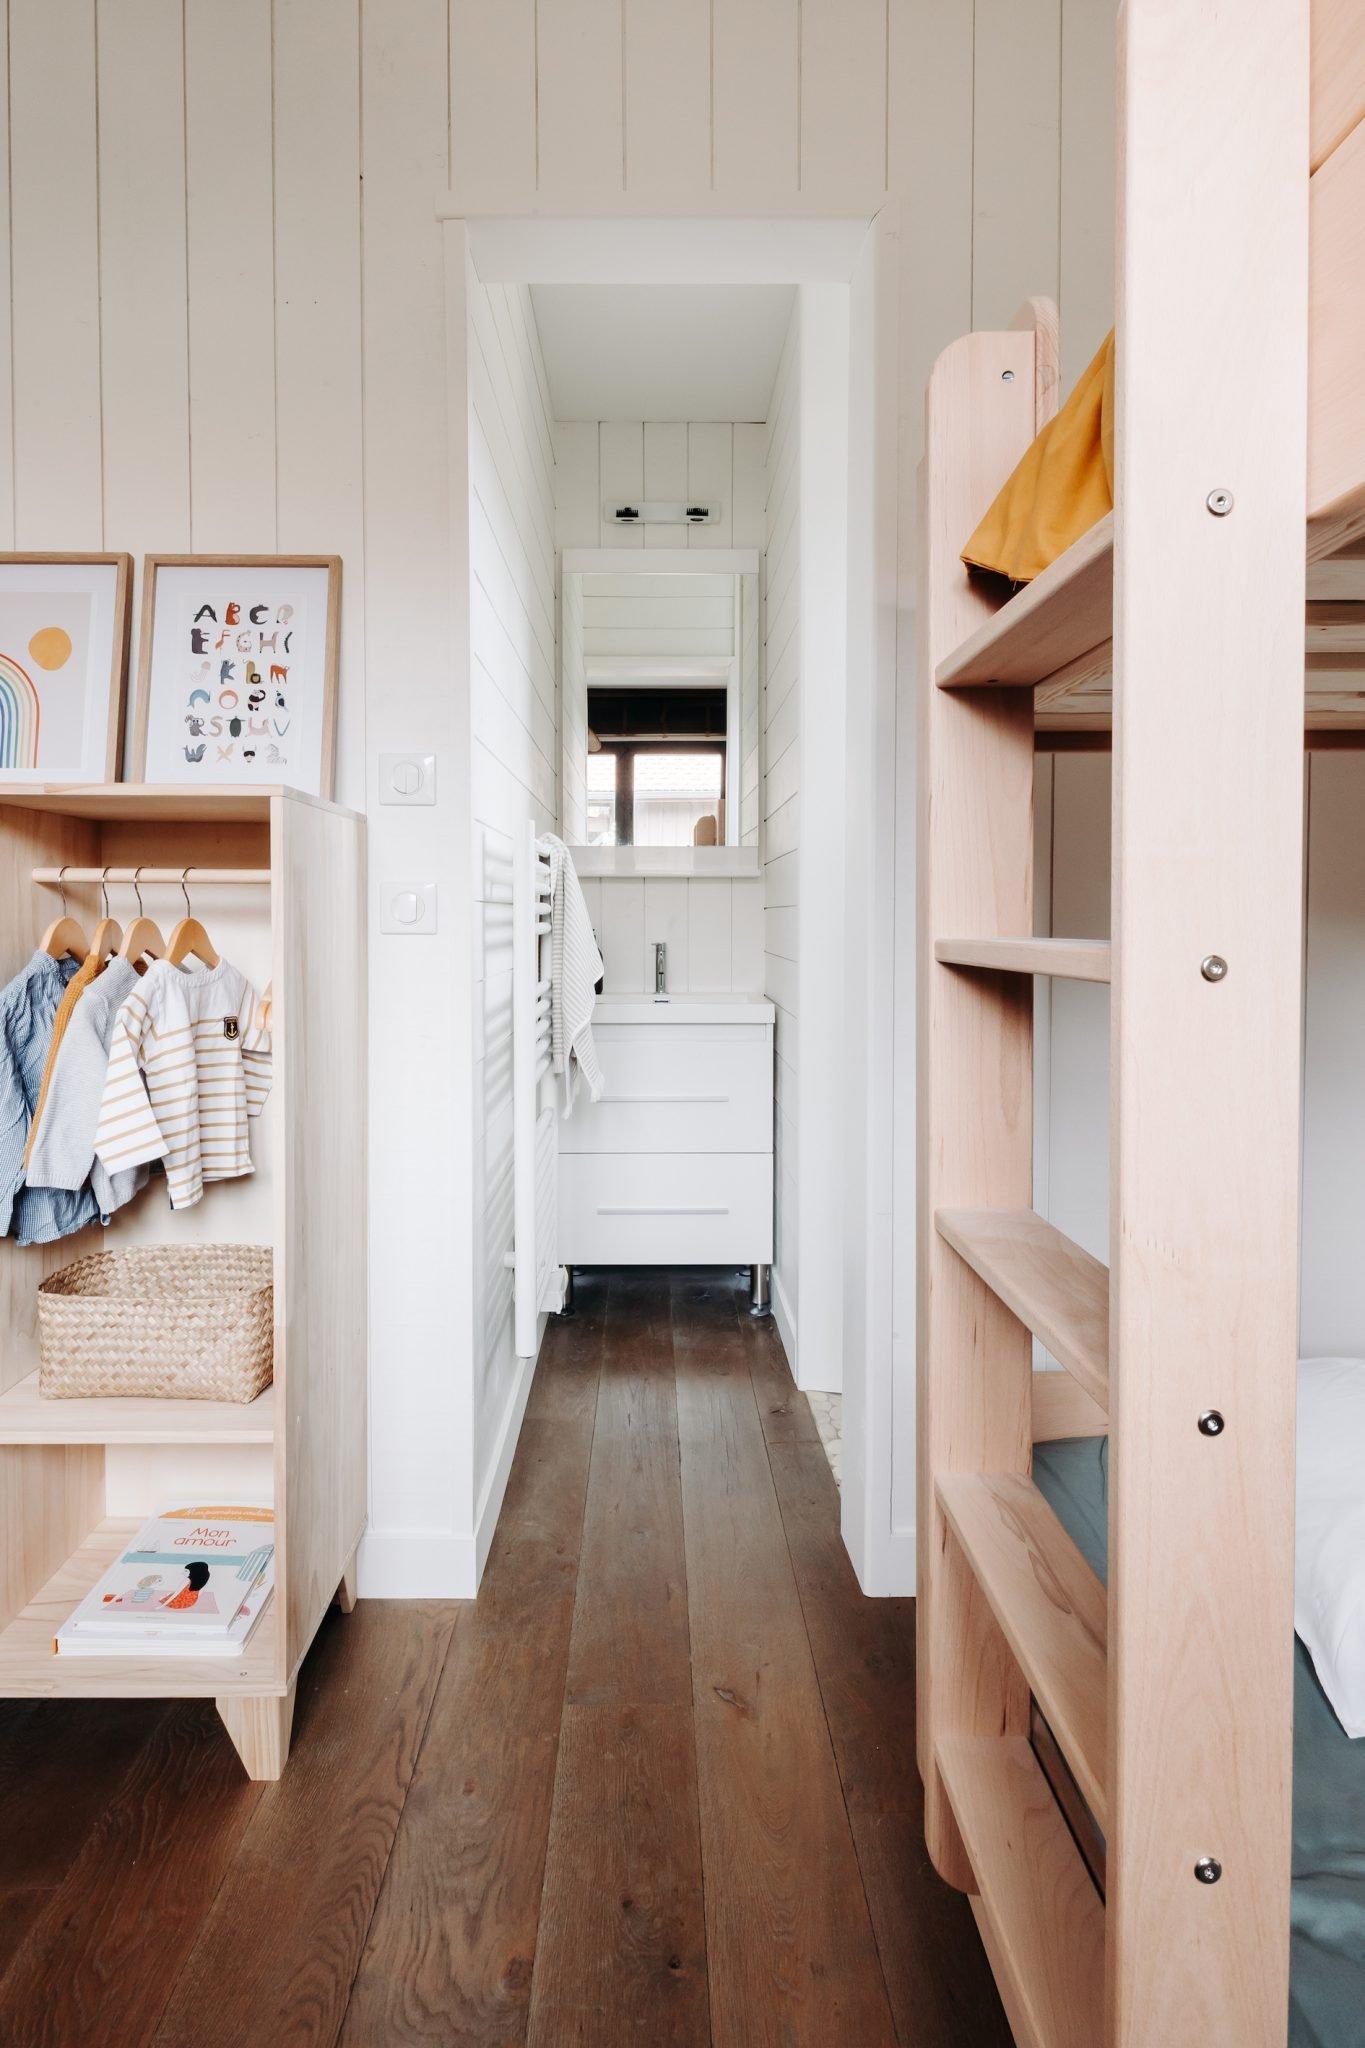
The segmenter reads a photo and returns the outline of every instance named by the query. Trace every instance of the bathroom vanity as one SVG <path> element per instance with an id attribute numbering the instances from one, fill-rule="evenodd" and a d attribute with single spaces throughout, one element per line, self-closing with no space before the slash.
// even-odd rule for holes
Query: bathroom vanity
<path id="1" fill-rule="evenodd" d="M 766 1306 L 766 1278 L 773 1251 L 773 1132 L 774 1008 L 764 998 L 730 995 L 608 996 L 599 999 L 592 1022 L 606 1089 L 595 1104 L 582 1092 L 571 1117 L 559 1124 L 558 1245 L 563 1265 L 744 1265 L 762 1269 L 756 1292 Z"/>

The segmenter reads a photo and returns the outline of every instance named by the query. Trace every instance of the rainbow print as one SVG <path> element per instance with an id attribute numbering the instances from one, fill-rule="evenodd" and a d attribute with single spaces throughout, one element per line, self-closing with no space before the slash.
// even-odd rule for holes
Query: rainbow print
<path id="1" fill-rule="evenodd" d="M 30 675 L 9 655 L 0 651 L 0 769 L 37 768 L 42 708 Z"/>

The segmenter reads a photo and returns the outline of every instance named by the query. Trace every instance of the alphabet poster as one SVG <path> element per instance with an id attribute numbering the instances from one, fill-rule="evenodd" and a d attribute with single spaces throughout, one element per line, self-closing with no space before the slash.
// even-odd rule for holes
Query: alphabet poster
<path id="1" fill-rule="evenodd" d="M 149 781 L 218 786 L 284 784 L 324 797 L 331 793 L 338 565 L 326 560 L 304 566 L 245 561 L 230 564 L 214 561 L 148 564 L 154 583 L 150 663 L 145 652 L 141 718 L 145 723 L 145 764 L 139 772 Z"/>

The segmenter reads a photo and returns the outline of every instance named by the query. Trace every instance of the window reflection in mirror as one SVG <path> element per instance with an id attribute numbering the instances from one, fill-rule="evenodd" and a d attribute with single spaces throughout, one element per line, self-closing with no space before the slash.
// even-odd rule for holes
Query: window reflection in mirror
<path id="1" fill-rule="evenodd" d="M 562 622 L 566 837 L 599 847 L 682 847 L 758 843 L 759 640 L 758 575 L 730 568 L 661 571 L 657 566 L 624 569 L 565 569 Z"/>

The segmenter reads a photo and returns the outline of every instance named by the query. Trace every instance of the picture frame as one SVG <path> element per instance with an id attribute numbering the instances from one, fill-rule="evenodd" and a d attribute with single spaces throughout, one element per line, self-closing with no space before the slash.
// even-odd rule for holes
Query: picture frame
<path id="1" fill-rule="evenodd" d="M 118 552 L 18 551 L 0 553 L 0 784 L 112 782 L 118 777 L 129 668 L 133 564 L 132 554 Z"/>
<path id="2" fill-rule="evenodd" d="M 144 562 L 136 718 L 129 774 L 135 781 L 222 788 L 281 783 L 329 801 L 334 793 L 342 558 L 334 555 L 146 555 Z"/>

